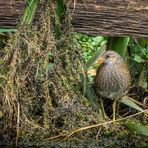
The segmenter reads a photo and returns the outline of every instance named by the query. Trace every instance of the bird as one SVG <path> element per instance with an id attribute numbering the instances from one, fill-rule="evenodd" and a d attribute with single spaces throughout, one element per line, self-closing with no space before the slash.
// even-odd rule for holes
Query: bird
<path id="1" fill-rule="evenodd" d="M 95 92 L 100 96 L 104 98 L 108 98 L 114 101 L 112 105 L 113 113 L 113 121 L 115 121 L 116 107 L 116 101 L 122 98 L 127 93 L 129 88 L 131 84 L 131 78 L 129 69 L 126 63 L 122 57 L 116 52 L 111 50 L 107 50 L 101 55 L 97 62 L 98 62 L 99 66 L 96 72 L 96 74 L 94 78 L 94 84 Z"/>

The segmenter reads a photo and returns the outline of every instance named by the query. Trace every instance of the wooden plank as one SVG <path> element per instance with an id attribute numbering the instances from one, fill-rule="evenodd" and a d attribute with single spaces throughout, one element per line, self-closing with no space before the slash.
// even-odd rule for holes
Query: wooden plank
<path id="1" fill-rule="evenodd" d="M 23 12 L 25 8 L 26 4 L 27 6 L 27 1 L 25 0 L 0 0 L 0 29 L 1 27 L 4 28 L 16 28 L 18 24 L 20 18 L 23 14 Z M 45 0 L 41 0 L 39 7 L 34 19 L 34 22 L 38 21 L 40 15 L 43 10 L 44 6 L 44 4 Z"/>
<path id="2" fill-rule="evenodd" d="M 99 35 L 120 36 L 124 36 L 129 35 L 127 36 L 143 37 L 148 38 L 148 0 L 71 0 L 71 2 L 69 6 L 70 13 L 72 14 L 72 23 L 75 31 L 92 35 Z M 0 0 L 0 27 L 13 28 L 17 26 L 19 19 L 22 14 L 26 4 L 26 0 Z M 41 0 L 41 3 L 39 7 L 34 20 L 36 21 L 38 20 L 41 13 L 44 9 L 43 2 L 44 4 L 45 0 Z"/>
<path id="3" fill-rule="evenodd" d="M 72 23 L 76 32 L 79 32 L 94 35 L 99 35 L 120 36 L 127 36 L 144 37 L 148 38 L 148 0 L 90 0 L 78 0 L 74 2 L 71 2 L 70 7 L 70 11 L 73 15 L 72 16 Z"/>
<path id="4" fill-rule="evenodd" d="M 11 0 L 0 0 L 0 27 L 7 27 L 5 28 L 11 27 L 9 28 L 16 26 L 18 22 L 19 17 L 22 13 L 22 9 L 23 10 L 25 5 L 25 1 Z"/>

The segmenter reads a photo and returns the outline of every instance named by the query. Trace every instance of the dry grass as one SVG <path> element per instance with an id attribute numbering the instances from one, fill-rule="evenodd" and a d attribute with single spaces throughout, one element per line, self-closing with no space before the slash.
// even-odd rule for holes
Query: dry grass
<path id="1" fill-rule="evenodd" d="M 76 48 L 75 42 L 73 38 L 73 34 L 66 31 L 65 32 L 60 41 L 56 42 L 54 37 L 52 24 L 50 19 L 51 11 L 47 11 L 42 16 L 39 27 L 32 27 L 31 29 L 21 28 L 10 40 L 6 48 L 6 52 L 3 63 L 1 66 L 1 71 L 5 71 L 1 78 L 2 81 L 1 90 L 3 98 L 1 102 L 1 111 L 3 115 L 2 120 L 2 134 L 4 138 L 4 142 L 11 144 L 29 144 L 34 141 L 37 143 L 41 143 L 47 137 L 57 135 L 64 131 L 65 133 L 74 128 L 79 127 L 93 123 L 97 123 L 99 120 L 99 115 L 93 111 L 80 91 L 80 82 L 79 73 L 81 73 L 83 62 L 80 61 L 81 55 L 81 50 Z"/>

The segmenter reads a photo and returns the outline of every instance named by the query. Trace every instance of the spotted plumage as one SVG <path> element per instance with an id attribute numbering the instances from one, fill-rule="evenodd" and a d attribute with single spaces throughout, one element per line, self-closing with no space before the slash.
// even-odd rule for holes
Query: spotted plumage
<path id="1" fill-rule="evenodd" d="M 119 54 L 113 51 L 107 51 L 102 55 L 101 59 L 102 57 L 104 61 L 99 67 L 97 70 L 97 73 L 94 80 L 95 88 L 96 92 L 103 97 L 110 98 L 112 99 L 119 98 L 125 94 L 129 87 L 131 82 L 130 74 L 128 68 L 126 64 L 122 58 Z"/>

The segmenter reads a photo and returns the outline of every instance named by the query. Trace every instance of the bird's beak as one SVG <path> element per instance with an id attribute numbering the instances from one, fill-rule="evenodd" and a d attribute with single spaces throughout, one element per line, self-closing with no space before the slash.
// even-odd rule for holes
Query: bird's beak
<path id="1" fill-rule="evenodd" d="M 102 57 L 100 57 L 97 62 L 99 65 L 103 64 L 105 61 L 106 60 Z"/>

